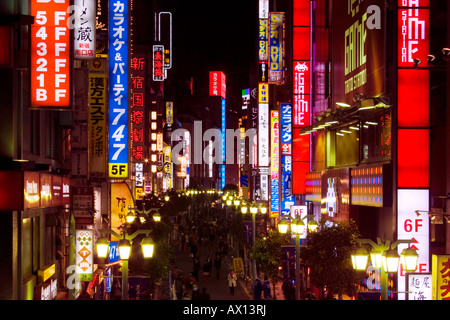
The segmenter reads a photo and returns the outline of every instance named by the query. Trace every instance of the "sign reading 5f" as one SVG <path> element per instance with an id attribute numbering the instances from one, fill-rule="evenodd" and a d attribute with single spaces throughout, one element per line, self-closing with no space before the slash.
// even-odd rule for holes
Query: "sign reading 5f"
<path id="1" fill-rule="evenodd" d="M 128 37 L 129 30 L 128 23 L 128 0 L 110 0 L 109 3 L 109 93 L 109 153 L 108 157 L 109 165 L 109 178 L 124 178 L 128 177 L 129 148 L 128 143 L 129 138 L 128 117 Z"/>

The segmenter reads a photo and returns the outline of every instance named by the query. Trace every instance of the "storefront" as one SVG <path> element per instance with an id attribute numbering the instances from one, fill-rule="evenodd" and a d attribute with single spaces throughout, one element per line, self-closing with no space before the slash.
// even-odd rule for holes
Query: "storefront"
<path id="1" fill-rule="evenodd" d="M 68 226 L 69 206 L 71 201 L 70 186 L 70 178 L 45 172 L 25 171 L 0 171 L 0 208 L 10 226 L 9 231 L 2 235 L 2 241 L 9 244 L 5 250 L 5 270 L 0 277 L 5 287 L 1 298 L 26 300 L 39 299 L 54 299 L 60 288 L 65 285 L 65 277 L 64 272 L 68 263 L 65 243 L 68 243 Z"/>

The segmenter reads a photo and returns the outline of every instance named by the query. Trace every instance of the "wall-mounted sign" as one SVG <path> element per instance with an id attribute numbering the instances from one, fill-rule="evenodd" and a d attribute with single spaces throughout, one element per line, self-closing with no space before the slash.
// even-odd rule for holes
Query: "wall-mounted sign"
<path id="1" fill-rule="evenodd" d="M 76 257 L 75 261 L 76 267 L 76 274 L 77 278 L 81 281 L 92 281 L 93 277 L 93 244 L 94 236 L 92 230 L 76 230 L 75 235 L 76 247 L 75 251 Z"/>
<path id="2" fill-rule="evenodd" d="M 450 300 L 450 255 L 432 255 L 432 262 L 433 266 L 432 275 L 433 282 L 432 287 L 432 300 Z"/>
<path id="3" fill-rule="evenodd" d="M 94 59 L 96 51 L 96 31 L 96 1 L 92 0 L 75 0 L 74 3 L 75 10 L 74 17 L 75 24 L 74 29 L 74 59 Z"/>
<path id="4" fill-rule="evenodd" d="M 70 42 L 70 31 L 67 25 L 69 0 L 51 1 L 47 1 L 31 0 L 30 7 L 30 14 L 35 17 L 34 22 L 31 26 L 31 45 L 30 49 L 31 57 L 30 68 L 31 90 L 31 107 L 40 108 L 66 109 L 71 108 L 70 99 Z"/>
<path id="5" fill-rule="evenodd" d="M 129 19 L 128 14 L 128 0 L 110 0 L 109 5 L 109 140 L 109 155 L 108 159 L 109 165 L 109 178 L 127 178 L 129 169 L 128 165 L 129 159 L 129 130 L 128 123 L 129 119 L 128 114 L 128 68 L 129 64 L 128 53 L 128 34 L 129 28 L 128 23 Z"/>
<path id="6" fill-rule="evenodd" d="M 210 71 L 209 92 L 210 96 L 219 96 L 223 98 L 224 99 L 226 99 L 226 77 L 224 73 L 220 71 Z"/>
<path id="7" fill-rule="evenodd" d="M 268 81 L 272 84 L 280 84 L 284 82 L 284 56 L 285 52 L 284 35 L 284 12 L 270 12 L 268 21 L 269 23 L 269 77 Z"/>
<path id="8" fill-rule="evenodd" d="M 153 68 L 152 75 L 153 81 L 164 81 L 164 46 L 162 45 L 153 45 Z"/>

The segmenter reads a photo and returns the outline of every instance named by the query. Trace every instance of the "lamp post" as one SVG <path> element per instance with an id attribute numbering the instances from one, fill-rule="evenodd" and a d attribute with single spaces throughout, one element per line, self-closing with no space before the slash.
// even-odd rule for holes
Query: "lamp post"
<path id="1" fill-rule="evenodd" d="M 369 239 L 356 239 L 357 244 L 369 244 L 372 248 L 370 255 L 373 267 L 380 269 L 381 281 L 381 300 L 388 300 L 388 280 L 387 273 L 398 272 L 398 267 L 401 261 L 404 271 L 415 271 L 417 267 L 418 256 L 417 251 L 409 247 L 403 250 L 400 256 L 398 254 L 396 249 L 399 244 L 411 244 L 414 240 L 398 240 L 392 243 L 388 240 L 383 243 L 380 238 L 377 238 L 377 243 Z M 365 248 L 359 247 L 352 256 L 352 262 L 354 270 L 365 271 L 366 269 L 369 256 Z"/>
<path id="2" fill-rule="evenodd" d="M 128 261 L 131 251 L 131 241 L 137 236 L 144 233 L 146 236 L 141 242 L 144 258 L 150 258 L 153 256 L 154 248 L 153 240 L 149 236 L 151 230 L 140 229 L 129 235 L 127 229 L 127 224 L 133 222 L 131 211 L 127 214 L 127 223 L 124 224 L 124 228 L 123 235 L 118 235 L 115 231 L 108 229 L 101 229 L 98 231 L 102 234 L 111 234 L 121 240 L 119 242 L 119 255 L 122 261 L 122 300 L 128 300 Z M 99 238 L 96 244 L 97 250 L 97 254 L 99 258 L 106 258 L 108 253 L 109 242 L 107 238 Z"/>
<path id="3" fill-rule="evenodd" d="M 296 238 L 295 244 L 296 248 L 296 266 L 295 271 L 296 293 L 295 291 L 296 296 L 296 300 L 300 300 L 300 236 L 304 234 L 306 230 L 305 224 L 302 220 L 309 218 L 314 219 L 314 215 L 306 215 L 302 218 L 297 218 L 292 220 L 290 225 L 292 234 L 295 234 Z M 281 220 L 278 225 L 278 229 L 280 233 L 285 234 L 287 233 L 289 225 L 286 220 Z M 308 231 L 313 232 L 317 229 L 318 225 L 316 221 L 311 219 L 308 223 Z"/>
<path id="4" fill-rule="evenodd" d="M 261 214 L 266 214 L 267 212 L 267 208 L 263 206 L 259 207 L 254 204 L 248 206 L 244 203 L 241 207 L 241 213 L 245 214 L 249 212 L 252 214 L 252 247 L 255 243 L 256 239 L 256 215 L 258 212 L 258 207 Z M 256 263 L 256 262 L 255 258 L 252 258 L 252 272 L 255 280 L 257 276 Z"/>

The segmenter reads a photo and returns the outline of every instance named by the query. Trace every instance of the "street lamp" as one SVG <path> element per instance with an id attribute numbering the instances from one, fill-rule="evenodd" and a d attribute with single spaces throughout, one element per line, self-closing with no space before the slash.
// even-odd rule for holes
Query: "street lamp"
<path id="1" fill-rule="evenodd" d="M 266 214 L 267 212 L 267 208 L 263 206 L 259 207 L 257 205 L 253 204 L 252 204 L 248 206 L 243 204 L 241 207 L 241 213 L 245 214 L 249 211 L 252 215 L 252 242 L 253 246 L 256 240 L 256 215 L 258 212 L 258 207 L 261 214 Z M 255 280 L 257 275 L 256 266 L 256 261 L 253 257 L 252 262 L 252 271 L 254 278 Z"/>
<path id="2" fill-rule="evenodd" d="M 304 234 L 306 230 L 305 224 L 303 220 L 309 218 L 311 219 L 308 223 L 308 231 L 313 232 L 317 229 L 318 225 L 314 219 L 315 215 L 306 215 L 302 218 L 297 218 L 292 220 L 290 225 L 291 231 L 296 237 L 295 246 L 296 244 L 296 268 L 295 272 L 296 292 L 296 300 L 300 300 L 300 236 Z M 278 229 L 280 233 L 286 234 L 288 229 L 289 223 L 285 220 L 281 220 L 278 225 Z"/>
<path id="3" fill-rule="evenodd" d="M 369 244 L 373 249 L 371 253 L 371 259 L 373 267 L 380 268 L 381 276 L 381 300 L 388 300 L 388 282 L 387 273 L 397 272 L 400 261 L 402 262 L 403 268 L 406 272 L 415 271 L 417 267 L 418 255 L 416 250 L 408 247 L 402 251 L 401 256 L 399 256 L 396 249 L 399 244 L 411 244 L 414 240 L 398 240 L 392 243 L 388 240 L 382 243 L 380 238 L 377 238 L 377 243 L 369 239 L 356 239 L 357 244 Z M 354 270 L 365 271 L 367 266 L 368 258 L 367 250 L 360 248 L 351 256 Z"/>
<path id="4" fill-rule="evenodd" d="M 137 235 L 142 234 L 146 234 L 146 238 L 143 239 L 141 243 L 144 258 L 151 258 L 153 255 L 154 245 L 149 235 L 151 232 L 151 230 L 140 229 L 130 235 L 127 233 L 127 229 L 125 224 L 123 235 L 118 235 L 115 231 L 107 229 L 100 229 L 99 232 L 103 234 L 111 234 L 118 238 L 122 238 L 119 242 L 119 255 L 122 261 L 122 300 L 128 300 L 128 260 L 130 256 L 131 250 L 131 242 Z M 106 258 L 108 253 L 109 241 L 105 238 L 100 238 L 96 244 L 97 250 L 97 254 L 99 258 Z"/>

